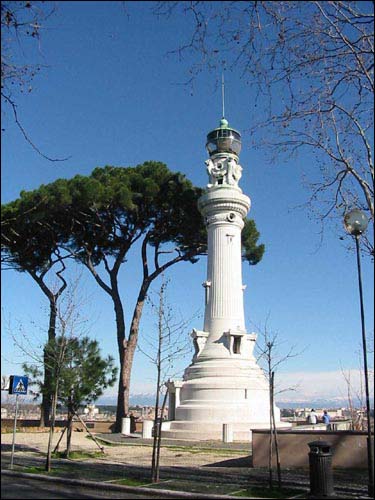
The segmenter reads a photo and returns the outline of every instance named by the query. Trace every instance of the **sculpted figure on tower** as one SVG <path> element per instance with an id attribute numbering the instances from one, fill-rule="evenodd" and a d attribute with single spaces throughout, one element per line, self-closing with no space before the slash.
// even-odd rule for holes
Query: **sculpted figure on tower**
<path id="1" fill-rule="evenodd" d="M 220 157 L 213 159 L 207 159 L 205 163 L 207 167 L 207 171 L 209 176 L 209 182 L 206 187 L 211 188 L 220 185 L 225 185 L 234 186 L 238 187 L 238 183 L 242 175 L 242 168 L 233 157 L 225 158 Z"/>

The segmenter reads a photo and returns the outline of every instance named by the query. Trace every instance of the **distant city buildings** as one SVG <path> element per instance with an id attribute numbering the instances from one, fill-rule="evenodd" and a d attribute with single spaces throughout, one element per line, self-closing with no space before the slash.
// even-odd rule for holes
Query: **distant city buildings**
<path id="1" fill-rule="evenodd" d="M 350 428 L 353 430 L 366 430 L 365 409 L 333 408 L 315 408 L 315 412 L 318 414 L 320 423 L 324 410 L 327 410 L 332 422 L 347 422 L 346 428 Z M 116 406 L 97 405 L 92 404 L 86 407 L 79 412 L 82 419 L 87 422 L 114 422 L 116 414 Z M 307 421 L 307 417 L 311 410 L 311 406 L 301 408 L 285 408 L 281 410 L 281 416 L 283 421 L 292 423 L 293 427 L 306 425 Z M 20 403 L 18 411 L 18 421 L 26 420 L 31 421 L 35 420 L 35 427 L 37 427 L 40 416 L 40 405 L 33 403 Z M 129 416 L 135 417 L 135 422 L 140 424 L 145 420 L 154 420 L 155 416 L 154 407 L 146 405 L 135 405 L 130 407 Z M 7 428 L 10 424 L 8 423 L 14 418 L 15 404 L 7 402 L 1 404 L 1 418 L 3 422 L 7 422 Z M 60 424 L 67 420 L 67 413 L 65 408 L 58 409 L 56 420 Z M 163 420 L 168 420 L 168 407 L 166 406 L 163 413 Z M 339 429 L 344 430 L 341 424 Z M 372 416 L 372 428 L 374 421 Z"/>

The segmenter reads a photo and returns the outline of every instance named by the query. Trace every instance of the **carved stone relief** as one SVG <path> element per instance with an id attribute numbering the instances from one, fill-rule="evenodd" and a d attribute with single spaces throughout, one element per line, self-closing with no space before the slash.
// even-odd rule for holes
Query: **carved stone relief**
<path id="1" fill-rule="evenodd" d="M 220 158 L 208 159 L 205 162 L 207 167 L 207 171 L 209 176 L 209 184 L 207 184 L 208 189 L 209 188 L 220 185 L 238 186 L 238 183 L 242 175 L 242 167 L 238 164 L 234 158 L 222 158 L 218 157 Z"/>

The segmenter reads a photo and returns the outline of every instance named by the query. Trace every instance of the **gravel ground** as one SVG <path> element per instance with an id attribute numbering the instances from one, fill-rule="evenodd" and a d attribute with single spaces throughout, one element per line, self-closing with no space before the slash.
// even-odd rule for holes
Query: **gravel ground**
<path id="1" fill-rule="evenodd" d="M 169 448 L 163 447 L 161 455 L 160 466 L 193 466 L 197 467 L 211 464 L 221 461 L 242 458 L 248 456 L 248 451 L 218 450 L 213 450 L 210 452 L 198 451 L 193 448 L 186 450 L 178 447 L 174 448 Z M 134 446 L 131 444 L 109 445 L 103 444 L 106 459 L 116 462 L 119 461 L 124 464 L 137 465 L 141 466 L 146 465 L 150 465 L 152 456 L 152 446 L 145 446 L 135 445 L 137 440 L 134 438 Z M 16 450 L 47 453 L 48 433 L 39 432 L 27 433 L 16 433 Z M 98 447 L 86 432 L 73 432 L 71 451 L 99 452 Z M 2 445 L 12 445 L 12 433 L 2 434 Z M 61 435 L 60 431 L 54 434 L 53 441 L 53 449 Z M 61 451 L 65 449 L 66 439 L 64 435 L 59 448 Z"/>

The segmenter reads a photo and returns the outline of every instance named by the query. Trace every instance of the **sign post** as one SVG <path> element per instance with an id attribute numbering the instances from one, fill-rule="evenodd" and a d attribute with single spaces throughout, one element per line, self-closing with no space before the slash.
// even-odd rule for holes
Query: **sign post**
<path id="1" fill-rule="evenodd" d="M 16 430 L 18 411 L 18 397 L 20 394 L 25 395 L 27 394 L 28 382 L 28 377 L 23 376 L 19 376 L 11 375 L 9 383 L 9 394 L 16 394 L 16 402 L 15 411 L 13 432 L 12 447 L 10 465 L 10 469 L 13 470 L 13 465 L 15 445 L 15 440 Z"/>
<path id="2" fill-rule="evenodd" d="M 16 394 L 16 401 L 15 412 L 14 421 L 13 432 L 12 447 L 10 463 L 10 468 L 12 471 L 13 467 L 13 463 L 15 446 L 16 427 L 18 411 L 18 394 Z"/>

